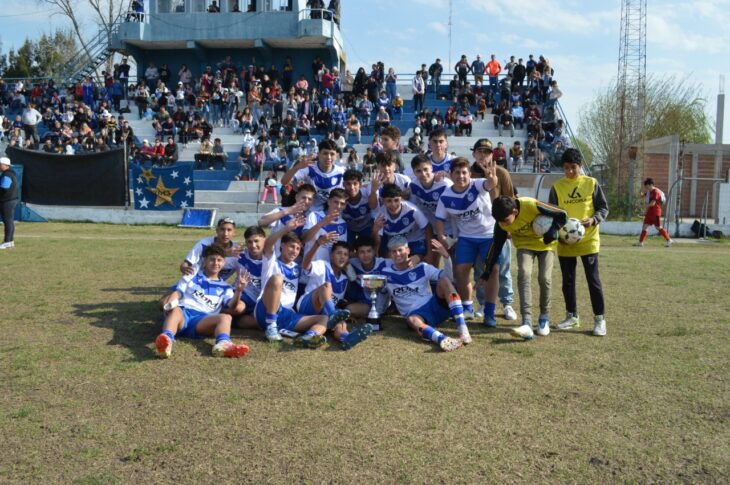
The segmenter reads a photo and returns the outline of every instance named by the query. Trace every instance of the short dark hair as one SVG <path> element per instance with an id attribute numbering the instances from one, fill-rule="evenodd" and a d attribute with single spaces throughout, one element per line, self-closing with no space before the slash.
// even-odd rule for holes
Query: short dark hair
<path id="1" fill-rule="evenodd" d="M 342 247 L 346 249 L 349 253 L 350 249 L 351 249 L 349 244 L 345 241 L 337 241 L 332 245 L 331 252 L 334 252 L 338 247 Z"/>
<path id="2" fill-rule="evenodd" d="M 411 162 L 411 168 L 415 169 L 416 167 L 426 163 L 430 164 L 432 163 L 431 161 L 426 155 L 422 154 L 417 154 L 419 155 L 414 156 Z"/>
<path id="3" fill-rule="evenodd" d="M 303 245 L 302 241 L 298 234 L 296 232 L 292 231 L 283 236 L 281 240 L 281 244 L 285 244 L 293 242 L 295 242 L 301 245 Z"/>
<path id="4" fill-rule="evenodd" d="M 385 184 L 382 188 L 381 195 L 382 199 L 389 198 L 403 197 L 403 193 L 400 187 L 394 184 Z"/>
<path id="5" fill-rule="evenodd" d="M 362 173 L 360 171 L 353 169 L 349 169 L 344 173 L 343 177 L 343 181 L 346 181 L 357 180 L 362 183 L 364 177 Z"/>
<path id="6" fill-rule="evenodd" d="M 396 158 L 392 152 L 388 151 L 380 151 L 376 156 L 376 161 L 378 165 L 386 165 L 397 164 Z"/>
<path id="7" fill-rule="evenodd" d="M 213 255 L 218 256 L 225 258 L 226 257 L 225 250 L 221 245 L 214 244 L 205 247 L 202 252 L 202 258 L 206 258 Z"/>
<path id="8" fill-rule="evenodd" d="M 464 167 L 468 168 L 470 167 L 470 163 L 469 162 L 466 158 L 462 157 L 456 157 L 455 159 L 451 160 L 450 165 L 450 170 L 452 173 L 455 169 L 460 168 L 464 168 Z"/>
<path id="9" fill-rule="evenodd" d="M 649 177 L 648 179 L 647 177 L 643 183 L 643 185 L 655 185 L 654 182 L 653 178 Z"/>
<path id="10" fill-rule="evenodd" d="M 492 203 L 492 209 L 491 211 L 492 215 L 496 221 L 502 221 L 508 217 L 513 211 L 517 206 L 515 199 L 505 196 L 500 196 L 495 199 Z"/>
<path id="11" fill-rule="evenodd" d="M 308 192 L 314 194 L 318 193 L 316 189 L 312 184 L 306 183 L 299 186 L 296 191 L 298 193 L 303 191 L 304 192 Z"/>
<path id="12" fill-rule="evenodd" d="M 319 144 L 318 147 L 318 151 L 327 150 L 337 151 L 339 149 L 338 148 L 334 140 L 327 139 L 323 139 Z"/>
<path id="13" fill-rule="evenodd" d="M 572 148 L 568 148 L 563 154 L 561 158 L 561 164 L 572 164 L 583 165 L 583 158 L 579 150 Z"/>
<path id="14" fill-rule="evenodd" d="M 372 238 L 368 236 L 357 237 L 353 245 L 354 249 L 356 250 L 360 248 L 361 247 L 368 246 L 374 248 L 375 248 L 375 244 Z"/>
<path id="15" fill-rule="evenodd" d="M 252 227 L 248 227 L 244 233 L 244 239 L 247 239 L 251 237 L 258 236 L 266 237 L 265 229 L 260 226 L 250 226 Z"/>
<path id="16" fill-rule="evenodd" d="M 387 136 L 392 139 L 395 140 L 399 140 L 401 136 L 401 134 L 400 130 L 397 126 L 391 125 L 388 126 L 383 128 L 381 131 L 380 135 L 383 136 Z"/>
<path id="17" fill-rule="evenodd" d="M 230 224 L 236 227 L 236 225 L 235 221 L 231 218 L 227 217 L 224 217 L 219 219 L 216 225 L 217 229 L 226 224 Z"/>
<path id="18" fill-rule="evenodd" d="M 437 128 L 430 131 L 429 136 L 429 138 L 428 136 L 429 141 L 433 139 L 438 137 L 442 137 L 447 138 L 447 133 L 445 129 L 441 128 Z"/>
<path id="19" fill-rule="evenodd" d="M 346 200 L 348 197 L 346 191 L 342 188 L 337 187 L 331 190 L 328 196 L 328 199 L 337 198 L 341 198 Z"/>

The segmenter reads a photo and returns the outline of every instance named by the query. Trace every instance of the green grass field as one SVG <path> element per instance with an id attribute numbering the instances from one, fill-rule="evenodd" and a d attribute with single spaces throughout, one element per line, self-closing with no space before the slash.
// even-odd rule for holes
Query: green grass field
<path id="1" fill-rule="evenodd" d="M 234 332 L 234 338 L 251 345 L 251 354 L 237 361 L 210 357 L 211 341 L 179 341 L 170 360 L 156 359 L 152 344 L 160 329 L 155 300 L 178 277 L 177 266 L 194 242 L 209 232 L 174 228 L 49 223 L 18 225 L 15 249 L 0 252 L 2 303 L 0 323 L 0 437 L 0 483 L 468 483 L 563 482 L 584 483 L 647 482 L 728 483 L 730 479 L 730 358 L 729 317 L 730 245 L 678 244 L 666 250 L 655 237 L 644 249 L 631 248 L 629 238 L 604 237 L 600 266 L 607 299 L 608 337 L 591 337 L 592 319 L 584 280 L 578 286 L 583 327 L 525 343 L 511 339 L 501 318 L 498 330 L 486 330 L 472 323 L 473 345 L 447 355 L 418 340 L 399 319 L 388 320 L 388 329 L 347 353 L 335 345 L 319 350 L 284 350 L 266 343 L 259 332 Z M 558 265 L 553 278 L 553 320 L 564 316 Z M 455 335 L 453 324 L 446 324 L 446 333 Z"/>

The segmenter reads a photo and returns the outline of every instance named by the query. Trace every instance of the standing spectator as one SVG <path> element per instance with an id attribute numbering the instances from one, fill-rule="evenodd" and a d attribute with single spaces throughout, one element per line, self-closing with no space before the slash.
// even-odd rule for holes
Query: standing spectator
<path id="1" fill-rule="evenodd" d="M 517 65 L 514 67 L 513 74 L 512 84 L 511 89 L 514 90 L 516 86 L 521 89 L 524 85 L 524 81 L 526 76 L 526 68 L 524 64 L 524 59 L 520 58 Z"/>
<path id="2" fill-rule="evenodd" d="M 0 246 L 0 250 L 14 248 L 14 210 L 17 203 L 18 195 L 18 188 L 16 174 L 12 168 L 10 159 L 3 156 L 0 160 L 0 213 L 4 226 L 4 241 Z"/>
<path id="3" fill-rule="evenodd" d="M 496 55 L 492 54 L 490 57 L 490 60 L 485 67 L 485 71 L 489 78 L 490 87 L 493 93 L 496 91 L 498 82 L 498 77 L 502 70 L 500 63 L 496 59 Z"/>
<path id="4" fill-rule="evenodd" d="M 473 61 L 470 67 L 471 71 L 474 76 L 474 82 L 476 86 L 483 86 L 483 75 L 485 71 L 485 63 L 481 60 L 480 55 L 477 55 L 475 61 Z"/>
<path id="5" fill-rule="evenodd" d="M 148 66 L 145 71 L 145 76 L 147 85 L 151 90 L 156 88 L 157 82 L 159 78 L 159 72 L 156 66 L 153 62 L 150 62 Z"/>
<path id="6" fill-rule="evenodd" d="M 397 76 L 393 68 L 389 68 L 388 72 L 385 78 L 386 94 L 388 99 L 393 100 L 397 93 L 396 85 L 397 81 Z"/>
<path id="7" fill-rule="evenodd" d="M 417 113 L 423 109 L 424 98 L 425 92 L 425 84 L 423 80 L 419 70 L 414 78 L 412 84 L 412 89 L 414 101 L 414 112 Z"/>
<path id="8" fill-rule="evenodd" d="M 430 66 L 428 70 L 433 88 L 434 93 L 437 95 L 439 90 L 441 80 L 441 76 L 443 72 L 443 67 L 439 58 L 437 58 L 434 63 Z"/>
<path id="9" fill-rule="evenodd" d="M 464 86 L 467 81 L 467 75 L 471 72 L 471 67 L 467 59 L 467 55 L 462 55 L 459 61 L 455 64 L 454 68 L 457 76 L 458 76 L 458 82 L 459 86 Z"/>
<path id="10" fill-rule="evenodd" d="M 670 247 L 673 242 L 666 230 L 661 226 L 662 206 L 665 200 L 665 197 L 662 191 L 654 186 L 654 182 L 652 178 L 647 178 L 644 182 L 644 189 L 639 193 L 645 198 L 647 206 L 644 218 L 642 229 L 639 240 L 634 246 L 643 247 L 647 235 L 647 231 L 650 226 L 655 226 L 660 233 L 664 238 L 666 242 L 664 247 Z"/>
<path id="11" fill-rule="evenodd" d="M 33 103 L 29 103 L 23 111 L 22 114 L 22 127 L 25 134 L 25 140 L 31 140 L 34 145 L 38 144 L 40 140 L 37 127 L 38 123 L 42 121 L 42 115 L 35 109 L 35 105 Z"/>

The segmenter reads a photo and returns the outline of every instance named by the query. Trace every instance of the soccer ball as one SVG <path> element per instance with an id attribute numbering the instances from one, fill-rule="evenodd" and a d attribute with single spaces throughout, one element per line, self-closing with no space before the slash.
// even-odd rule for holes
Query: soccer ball
<path id="1" fill-rule="evenodd" d="M 578 219 L 570 218 L 564 226 L 559 230 L 559 237 L 562 242 L 570 245 L 575 244 L 581 240 L 585 233 L 585 228 Z"/>
<path id="2" fill-rule="evenodd" d="M 549 230 L 553 223 L 553 218 L 549 216 L 543 215 L 538 215 L 534 220 L 532 224 L 532 229 L 538 236 L 542 236 Z"/>

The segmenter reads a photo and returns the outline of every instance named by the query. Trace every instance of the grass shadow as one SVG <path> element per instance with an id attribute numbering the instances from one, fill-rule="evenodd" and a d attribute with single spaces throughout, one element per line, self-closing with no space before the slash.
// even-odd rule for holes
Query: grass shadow
<path id="1" fill-rule="evenodd" d="M 160 332 L 160 314 L 157 307 L 157 298 L 150 300 L 144 300 L 128 302 L 116 302 L 92 304 L 74 303 L 74 315 L 80 318 L 89 320 L 91 325 L 100 328 L 112 330 L 113 334 L 107 345 L 120 346 L 127 348 L 130 352 L 134 361 L 140 362 L 157 358 L 154 352 L 149 346 Z M 148 288 L 135 287 L 131 288 L 113 288 L 101 290 L 108 292 L 119 292 L 143 296 L 158 296 L 164 288 L 152 287 Z"/>

